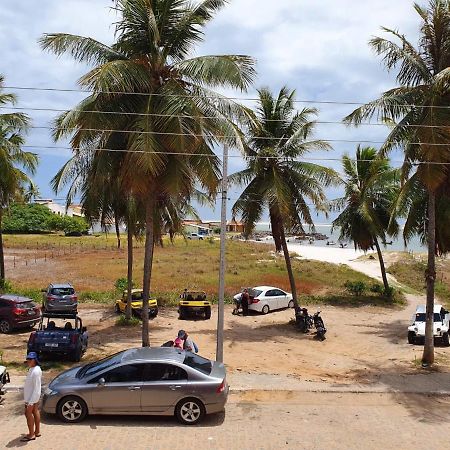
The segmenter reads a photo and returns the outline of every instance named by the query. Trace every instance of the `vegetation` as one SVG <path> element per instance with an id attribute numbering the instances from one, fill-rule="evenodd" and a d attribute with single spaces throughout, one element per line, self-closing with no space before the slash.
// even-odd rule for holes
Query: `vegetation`
<path id="1" fill-rule="evenodd" d="M 133 327 L 141 325 L 141 321 L 137 318 L 132 316 L 133 317 L 128 318 L 124 315 L 120 315 L 117 319 L 116 322 L 116 326 L 125 327 Z"/>
<path id="2" fill-rule="evenodd" d="M 376 149 L 369 147 L 357 147 L 355 160 L 344 154 L 342 161 L 344 176 L 342 180 L 345 190 L 344 197 L 333 202 L 334 209 L 343 210 L 333 222 L 333 227 L 339 227 L 341 240 L 350 240 L 354 242 L 355 249 L 359 248 L 364 251 L 371 249 L 375 246 L 377 251 L 384 287 L 386 294 L 391 291 L 387 278 L 385 266 L 379 241 L 386 242 L 388 227 L 392 233 L 398 233 L 398 226 L 395 219 L 391 220 L 391 209 L 399 189 L 399 175 L 398 170 L 392 169 L 386 159 L 378 157 Z"/>
<path id="3" fill-rule="evenodd" d="M 23 151 L 22 147 L 24 143 L 24 135 L 28 128 L 30 121 L 27 115 L 20 113 L 2 113 L 0 116 L 0 283 L 4 284 L 5 276 L 5 269 L 3 243 L 3 221 L 4 211 L 10 204 L 18 199 L 23 198 L 24 193 L 29 186 L 33 184 L 27 174 L 34 174 L 38 163 L 38 157 L 34 153 Z M 2 92 L 4 79 L 0 74 L 0 106 L 14 105 L 17 99 L 15 95 Z"/>
<path id="4" fill-rule="evenodd" d="M 294 108 L 295 91 L 290 91 L 286 88 L 282 88 L 276 97 L 266 89 L 259 90 L 256 118 L 249 126 L 248 139 L 245 146 L 246 169 L 229 176 L 229 181 L 246 187 L 233 207 L 233 215 L 241 215 L 244 223 L 244 235 L 249 237 L 267 207 L 269 212 L 272 233 L 277 251 L 283 250 L 295 307 L 299 307 L 293 270 L 285 236 L 285 229 L 295 232 L 304 232 L 303 224 L 314 226 L 308 201 L 312 202 L 316 208 L 324 210 L 325 195 L 323 189 L 337 179 L 337 174 L 332 170 L 313 163 L 301 162 L 297 159 L 314 150 L 326 150 L 331 147 L 325 142 L 311 139 L 315 124 L 311 117 L 317 114 L 317 109 L 305 108 L 297 113 Z"/>
<path id="5" fill-rule="evenodd" d="M 116 26 L 116 41 L 111 47 L 87 37 L 59 33 L 45 35 L 40 40 L 42 47 L 58 55 L 69 54 L 76 60 L 94 66 L 91 70 L 79 80 L 80 87 L 92 90 L 93 94 L 84 100 L 73 110 L 61 115 L 56 121 L 55 134 L 56 139 L 70 136 L 74 151 L 87 168 L 97 159 L 110 160 L 112 152 L 92 151 L 93 144 L 97 149 L 117 149 L 118 173 L 122 190 L 128 195 L 133 195 L 145 206 L 145 245 L 143 283 L 143 314 L 147 314 L 155 240 L 161 206 L 189 204 L 197 186 L 212 194 L 217 188 L 220 176 L 219 162 L 212 148 L 226 136 L 236 136 L 226 141 L 233 145 L 240 136 L 230 119 L 245 112 L 243 108 L 211 90 L 217 87 L 246 90 L 254 77 L 253 60 L 246 56 L 230 55 L 189 57 L 195 45 L 203 39 L 203 29 L 217 11 L 224 6 L 226 0 L 206 0 L 199 2 L 163 0 L 116 0 L 115 9 L 119 16 Z M 149 346 L 148 322 L 143 322 L 142 346 Z M 112 115 L 92 114 L 91 111 L 111 111 L 133 113 Z"/>
<path id="6" fill-rule="evenodd" d="M 443 218 L 436 214 L 436 206 L 444 192 L 449 193 L 450 179 L 447 167 L 444 163 L 450 163 L 450 154 L 446 148 L 450 143 L 450 131 L 448 127 L 450 116 L 449 88 L 450 84 L 450 2 L 446 0 L 430 0 L 428 8 L 413 5 L 421 20 L 419 44 L 417 48 L 396 30 L 382 28 L 392 38 L 375 37 L 369 42 L 377 54 L 381 56 L 388 71 L 398 67 L 397 82 L 399 86 L 387 91 L 379 98 L 357 109 L 345 119 L 349 123 L 358 124 L 377 115 L 392 126 L 392 130 L 381 149 L 382 156 L 395 148 L 402 147 L 404 154 L 404 162 L 402 170 L 403 189 L 395 212 L 408 216 L 409 223 L 404 236 L 407 240 L 412 233 L 425 234 L 428 246 L 428 260 L 425 275 L 427 285 L 426 326 L 425 344 L 422 360 L 424 365 L 431 365 L 434 361 L 433 312 L 436 274 L 435 255 L 450 248 L 450 242 L 438 241 L 449 237 L 448 232 L 442 235 L 435 231 L 446 227 L 445 223 L 436 226 L 436 219 Z M 414 201 L 420 198 L 422 202 L 418 205 Z"/>

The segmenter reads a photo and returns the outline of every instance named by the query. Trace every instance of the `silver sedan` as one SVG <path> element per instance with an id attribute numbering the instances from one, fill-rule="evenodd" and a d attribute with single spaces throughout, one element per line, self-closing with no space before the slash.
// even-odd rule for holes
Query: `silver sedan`
<path id="1" fill-rule="evenodd" d="M 223 411 L 227 398 L 229 389 L 226 380 L 226 372 L 223 364 L 206 359 L 198 355 L 173 348 L 137 348 L 127 350 L 98 361 L 63 372 L 50 383 L 43 396 L 42 408 L 45 412 L 55 414 L 63 421 L 72 423 L 82 421 L 88 414 L 161 415 L 175 415 L 182 424 L 192 425 L 198 423 L 205 415 Z"/>

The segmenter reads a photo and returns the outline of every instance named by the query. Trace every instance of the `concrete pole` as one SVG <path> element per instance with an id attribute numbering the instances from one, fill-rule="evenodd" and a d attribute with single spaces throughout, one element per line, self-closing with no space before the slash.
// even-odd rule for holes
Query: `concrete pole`
<path id="1" fill-rule="evenodd" d="M 217 328 L 217 336 L 216 359 L 219 362 L 223 362 L 224 327 L 224 307 L 225 285 L 225 257 L 226 235 L 226 217 L 227 195 L 228 181 L 227 183 L 228 171 L 228 147 L 225 143 L 223 153 L 223 177 L 222 181 L 221 220 L 220 247 L 219 289 L 218 313 Z"/>

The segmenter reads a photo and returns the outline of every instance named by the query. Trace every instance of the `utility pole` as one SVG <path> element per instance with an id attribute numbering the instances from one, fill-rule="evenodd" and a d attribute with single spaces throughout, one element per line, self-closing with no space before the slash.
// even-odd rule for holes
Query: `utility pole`
<path id="1" fill-rule="evenodd" d="M 219 280 L 219 293 L 218 310 L 217 333 L 216 361 L 223 362 L 224 327 L 224 307 L 225 285 L 225 258 L 226 236 L 226 216 L 227 196 L 228 180 L 227 182 L 228 162 L 228 147 L 225 143 L 223 151 L 223 176 L 221 190 L 222 190 L 221 209 L 221 222 L 220 245 L 220 257 Z"/>

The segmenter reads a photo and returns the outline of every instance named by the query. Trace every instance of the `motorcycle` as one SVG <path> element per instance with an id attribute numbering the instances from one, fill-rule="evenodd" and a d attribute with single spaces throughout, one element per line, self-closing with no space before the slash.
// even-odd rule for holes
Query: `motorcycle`
<path id="1" fill-rule="evenodd" d="M 312 318 L 311 317 L 308 313 L 308 312 L 307 308 L 298 308 L 295 313 L 295 318 L 297 327 L 298 327 L 301 332 L 306 333 L 312 328 L 313 324 Z"/>
<path id="2" fill-rule="evenodd" d="M 320 310 L 313 315 L 313 322 L 316 329 L 316 335 L 321 341 L 325 340 L 325 335 L 327 331 L 324 324 L 323 320 L 320 316 Z"/>

